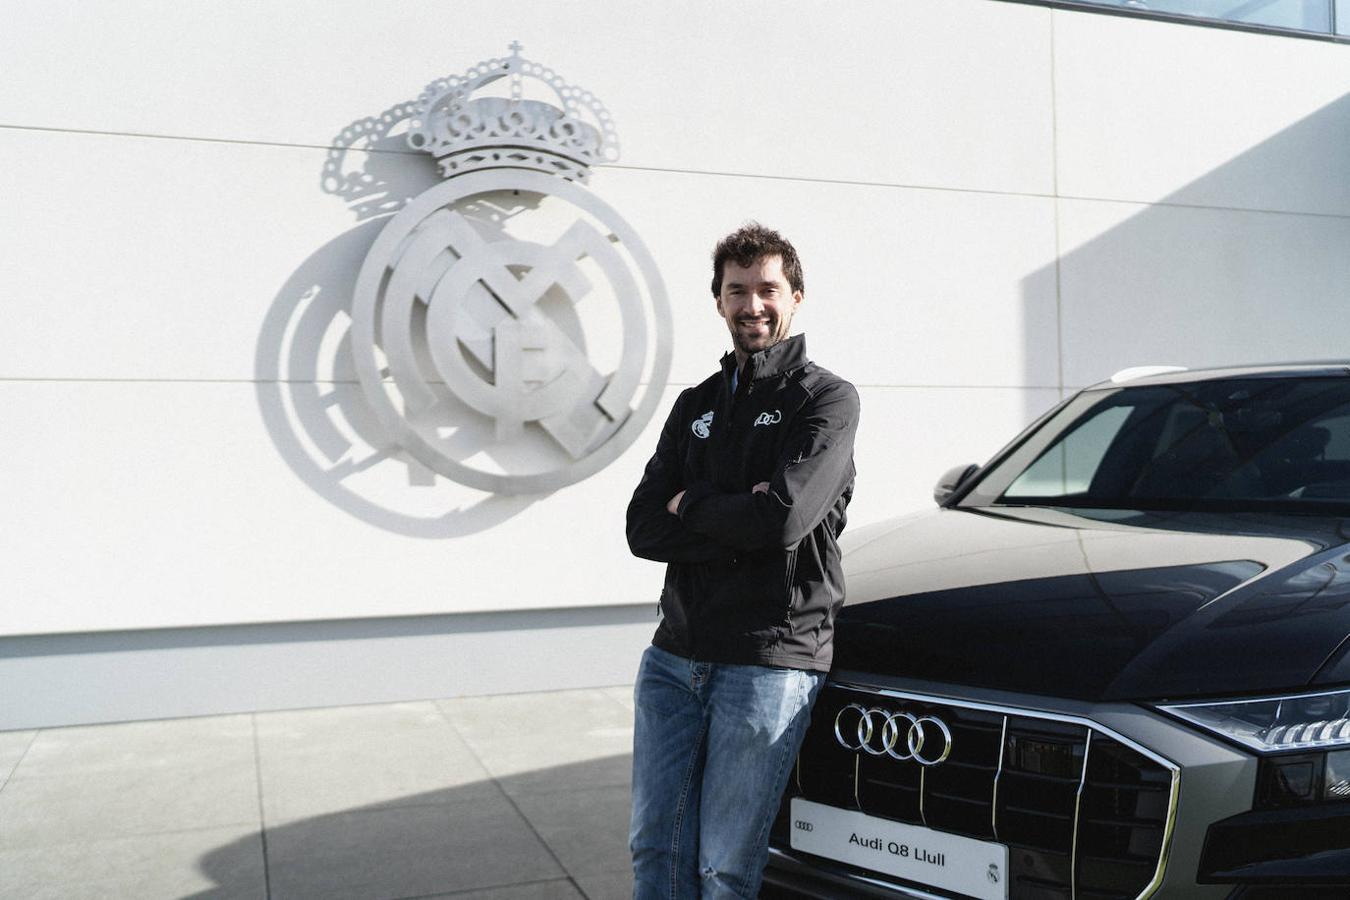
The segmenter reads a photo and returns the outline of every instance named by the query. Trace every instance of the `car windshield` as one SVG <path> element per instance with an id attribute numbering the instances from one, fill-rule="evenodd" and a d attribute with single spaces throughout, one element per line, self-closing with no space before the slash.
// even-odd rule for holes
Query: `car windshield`
<path id="1" fill-rule="evenodd" d="M 1350 379 L 1341 377 L 1306 378 L 1266 377 L 1086 391 L 1074 398 L 982 477 L 960 506 L 1010 505 L 1163 510 L 1262 510 L 1350 513 Z"/>

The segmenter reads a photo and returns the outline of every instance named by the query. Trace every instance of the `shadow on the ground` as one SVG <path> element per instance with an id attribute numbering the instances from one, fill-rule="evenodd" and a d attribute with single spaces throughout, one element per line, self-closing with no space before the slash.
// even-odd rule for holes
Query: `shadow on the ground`
<path id="1" fill-rule="evenodd" d="M 628 895 L 626 884 L 630 754 L 622 754 L 466 784 L 272 825 L 206 853 L 198 865 L 216 887 L 191 895 L 191 900 L 258 897 L 261 847 L 266 863 L 266 887 L 269 898 L 414 898 L 518 886 L 520 890 L 502 892 L 502 899 L 588 896 L 591 900 Z"/>

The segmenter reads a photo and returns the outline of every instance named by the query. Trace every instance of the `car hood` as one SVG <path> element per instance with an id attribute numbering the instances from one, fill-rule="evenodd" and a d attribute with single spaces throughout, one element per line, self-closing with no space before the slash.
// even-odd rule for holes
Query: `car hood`
<path id="1" fill-rule="evenodd" d="M 933 510 L 863 528 L 844 541 L 847 603 L 839 618 L 835 640 L 835 671 L 889 674 L 942 682 L 1089 700 L 1164 699 L 1297 689 L 1321 680 L 1319 672 L 1346 670 L 1344 642 L 1350 630 L 1350 562 L 1346 521 L 1338 518 L 1001 507 Z"/>

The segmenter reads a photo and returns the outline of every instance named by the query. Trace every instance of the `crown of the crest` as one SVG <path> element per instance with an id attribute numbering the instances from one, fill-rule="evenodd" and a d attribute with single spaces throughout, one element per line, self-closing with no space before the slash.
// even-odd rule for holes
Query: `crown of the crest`
<path id="1" fill-rule="evenodd" d="M 571 180 L 587 181 L 591 166 L 617 160 L 618 142 L 608 112 L 590 92 L 568 84 L 550 69 L 520 57 L 521 45 L 512 43 L 512 56 L 485 61 L 468 70 L 463 76 L 451 76 L 432 82 L 418 99 L 418 113 L 411 120 L 407 139 L 411 147 L 434 154 L 439 161 L 442 175 L 447 178 L 477 169 L 504 167 L 535 169 Z M 522 82 L 527 77 L 547 85 L 560 105 L 523 98 Z M 473 97 L 476 91 L 503 78 L 510 78 L 510 97 L 490 96 Z"/>

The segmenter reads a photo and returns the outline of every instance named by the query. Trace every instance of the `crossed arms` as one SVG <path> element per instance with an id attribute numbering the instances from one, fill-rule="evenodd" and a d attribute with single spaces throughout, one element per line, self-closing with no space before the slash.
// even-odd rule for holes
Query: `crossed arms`
<path id="1" fill-rule="evenodd" d="M 859 407 L 857 392 L 847 382 L 835 382 L 825 385 L 793 419 L 781 454 L 768 480 L 742 491 L 725 492 L 704 481 L 684 485 L 679 430 L 685 426 L 682 402 L 677 401 L 662 430 L 655 453 L 648 464 L 627 510 L 627 536 L 631 551 L 640 557 L 663 562 L 697 563 L 731 559 L 741 552 L 770 547 L 791 548 L 807 536 L 832 508 L 853 476 L 852 451 Z"/>

